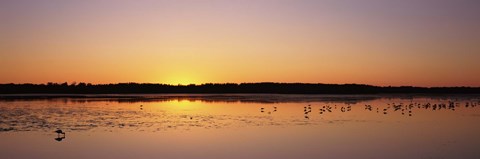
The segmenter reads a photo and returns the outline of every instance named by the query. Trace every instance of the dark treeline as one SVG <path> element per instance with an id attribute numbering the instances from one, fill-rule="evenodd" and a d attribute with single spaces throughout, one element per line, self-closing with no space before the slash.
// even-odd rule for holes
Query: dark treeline
<path id="1" fill-rule="evenodd" d="M 480 87 L 413 87 L 409 86 L 395 87 L 383 87 L 359 84 L 319 84 L 297 83 L 245 83 L 237 84 L 233 83 L 217 84 L 210 83 L 198 85 L 172 85 L 162 84 L 140 83 L 97 84 L 77 83 L 70 84 L 66 83 L 50 83 L 46 84 L 0 84 L 0 94 L 34 94 L 38 93 L 47 94 L 142 94 L 165 93 L 216 93 L 220 94 L 225 93 L 261 93 L 284 94 L 360 94 L 405 93 L 418 93 L 441 94 L 480 94 Z"/>

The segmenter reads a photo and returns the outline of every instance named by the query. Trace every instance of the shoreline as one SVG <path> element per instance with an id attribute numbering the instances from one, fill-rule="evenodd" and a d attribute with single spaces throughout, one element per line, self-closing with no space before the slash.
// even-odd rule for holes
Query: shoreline
<path id="1" fill-rule="evenodd" d="M 457 99 L 480 99 L 480 94 L 404 94 L 398 93 L 400 94 L 0 94 L 0 101 L 19 101 L 42 100 L 65 100 L 74 102 L 99 101 L 135 102 L 148 102 L 171 101 L 181 101 L 185 100 L 190 101 L 219 102 L 230 102 L 253 103 L 282 103 L 291 102 L 295 103 L 302 102 L 351 102 L 355 103 L 358 102 L 392 98 L 409 99 L 423 98 L 436 99 L 454 98 Z"/>

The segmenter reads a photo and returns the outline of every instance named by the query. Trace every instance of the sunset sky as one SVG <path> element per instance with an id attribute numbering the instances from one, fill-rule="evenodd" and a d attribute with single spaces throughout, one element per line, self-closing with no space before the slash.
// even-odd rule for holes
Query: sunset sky
<path id="1" fill-rule="evenodd" d="M 262 82 L 348 83 L 356 83 L 386 86 L 412 85 L 417 86 L 480 86 L 480 1 L 476 0 L 289 0 L 134 0 L 127 1 L 118 0 L 1 0 L 0 5 L 0 83 L 18 83 L 77 82 L 102 83 L 137 82 L 180 84 Z"/>

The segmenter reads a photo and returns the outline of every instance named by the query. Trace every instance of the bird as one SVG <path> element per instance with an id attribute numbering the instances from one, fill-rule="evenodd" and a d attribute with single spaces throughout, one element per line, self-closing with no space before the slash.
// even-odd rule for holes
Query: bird
<path id="1" fill-rule="evenodd" d="M 54 132 L 58 134 L 62 134 L 65 135 L 65 131 L 64 133 L 63 131 L 59 129 L 55 131 Z"/>
<path id="2" fill-rule="evenodd" d="M 57 138 L 54 139 L 57 141 L 63 141 L 61 140 L 65 139 L 65 132 L 59 129 L 57 129 L 57 130 L 53 132 L 57 133 Z M 62 136 L 59 135 L 62 134 Z"/>

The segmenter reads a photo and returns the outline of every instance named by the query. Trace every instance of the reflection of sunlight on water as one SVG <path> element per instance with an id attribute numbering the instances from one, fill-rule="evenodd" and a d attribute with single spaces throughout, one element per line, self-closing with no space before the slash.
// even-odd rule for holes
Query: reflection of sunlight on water
<path id="1" fill-rule="evenodd" d="M 341 97 L 330 96 L 333 100 L 286 100 L 276 97 L 268 97 L 269 101 L 239 97 L 234 100 L 224 97 L 213 99 L 197 98 L 193 100 L 181 99 L 153 101 L 149 100 L 135 100 L 135 102 L 111 99 L 86 99 L 24 100 L 0 101 L 0 151 L 5 158 L 182 158 L 332 158 L 476 158 L 480 156 L 477 149 L 480 144 L 478 139 L 480 116 L 480 99 L 475 96 L 467 98 L 380 98 L 364 100 L 337 100 Z M 64 131 L 66 135 L 54 133 L 58 129 Z"/>
<path id="2" fill-rule="evenodd" d="M 440 117 L 446 121 L 455 121 L 460 116 L 478 117 L 478 99 L 455 100 L 451 99 L 438 99 L 434 100 L 422 98 L 414 99 L 391 99 L 387 98 L 354 103 L 330 102 L 270 103 L 263 103 L 217 102 L 213 103 L 194 100 L 174 100 L 162 102 L 147 102 L 123 103 L 104 101 L 74 102 L 52 100 L 0 102 L 0 131 L 49 131 L 58 128 L 70 131 L 109 131 L 114 132 L 122 130 L 135 131 L 152 131 L 207 129 L 232 128 L 255 126 L 278 126 L 332 124 L 341 124 L 347 122 L 373 122 L 373 123 L 405 120 L 409 117 L 419 121 Z"/>

